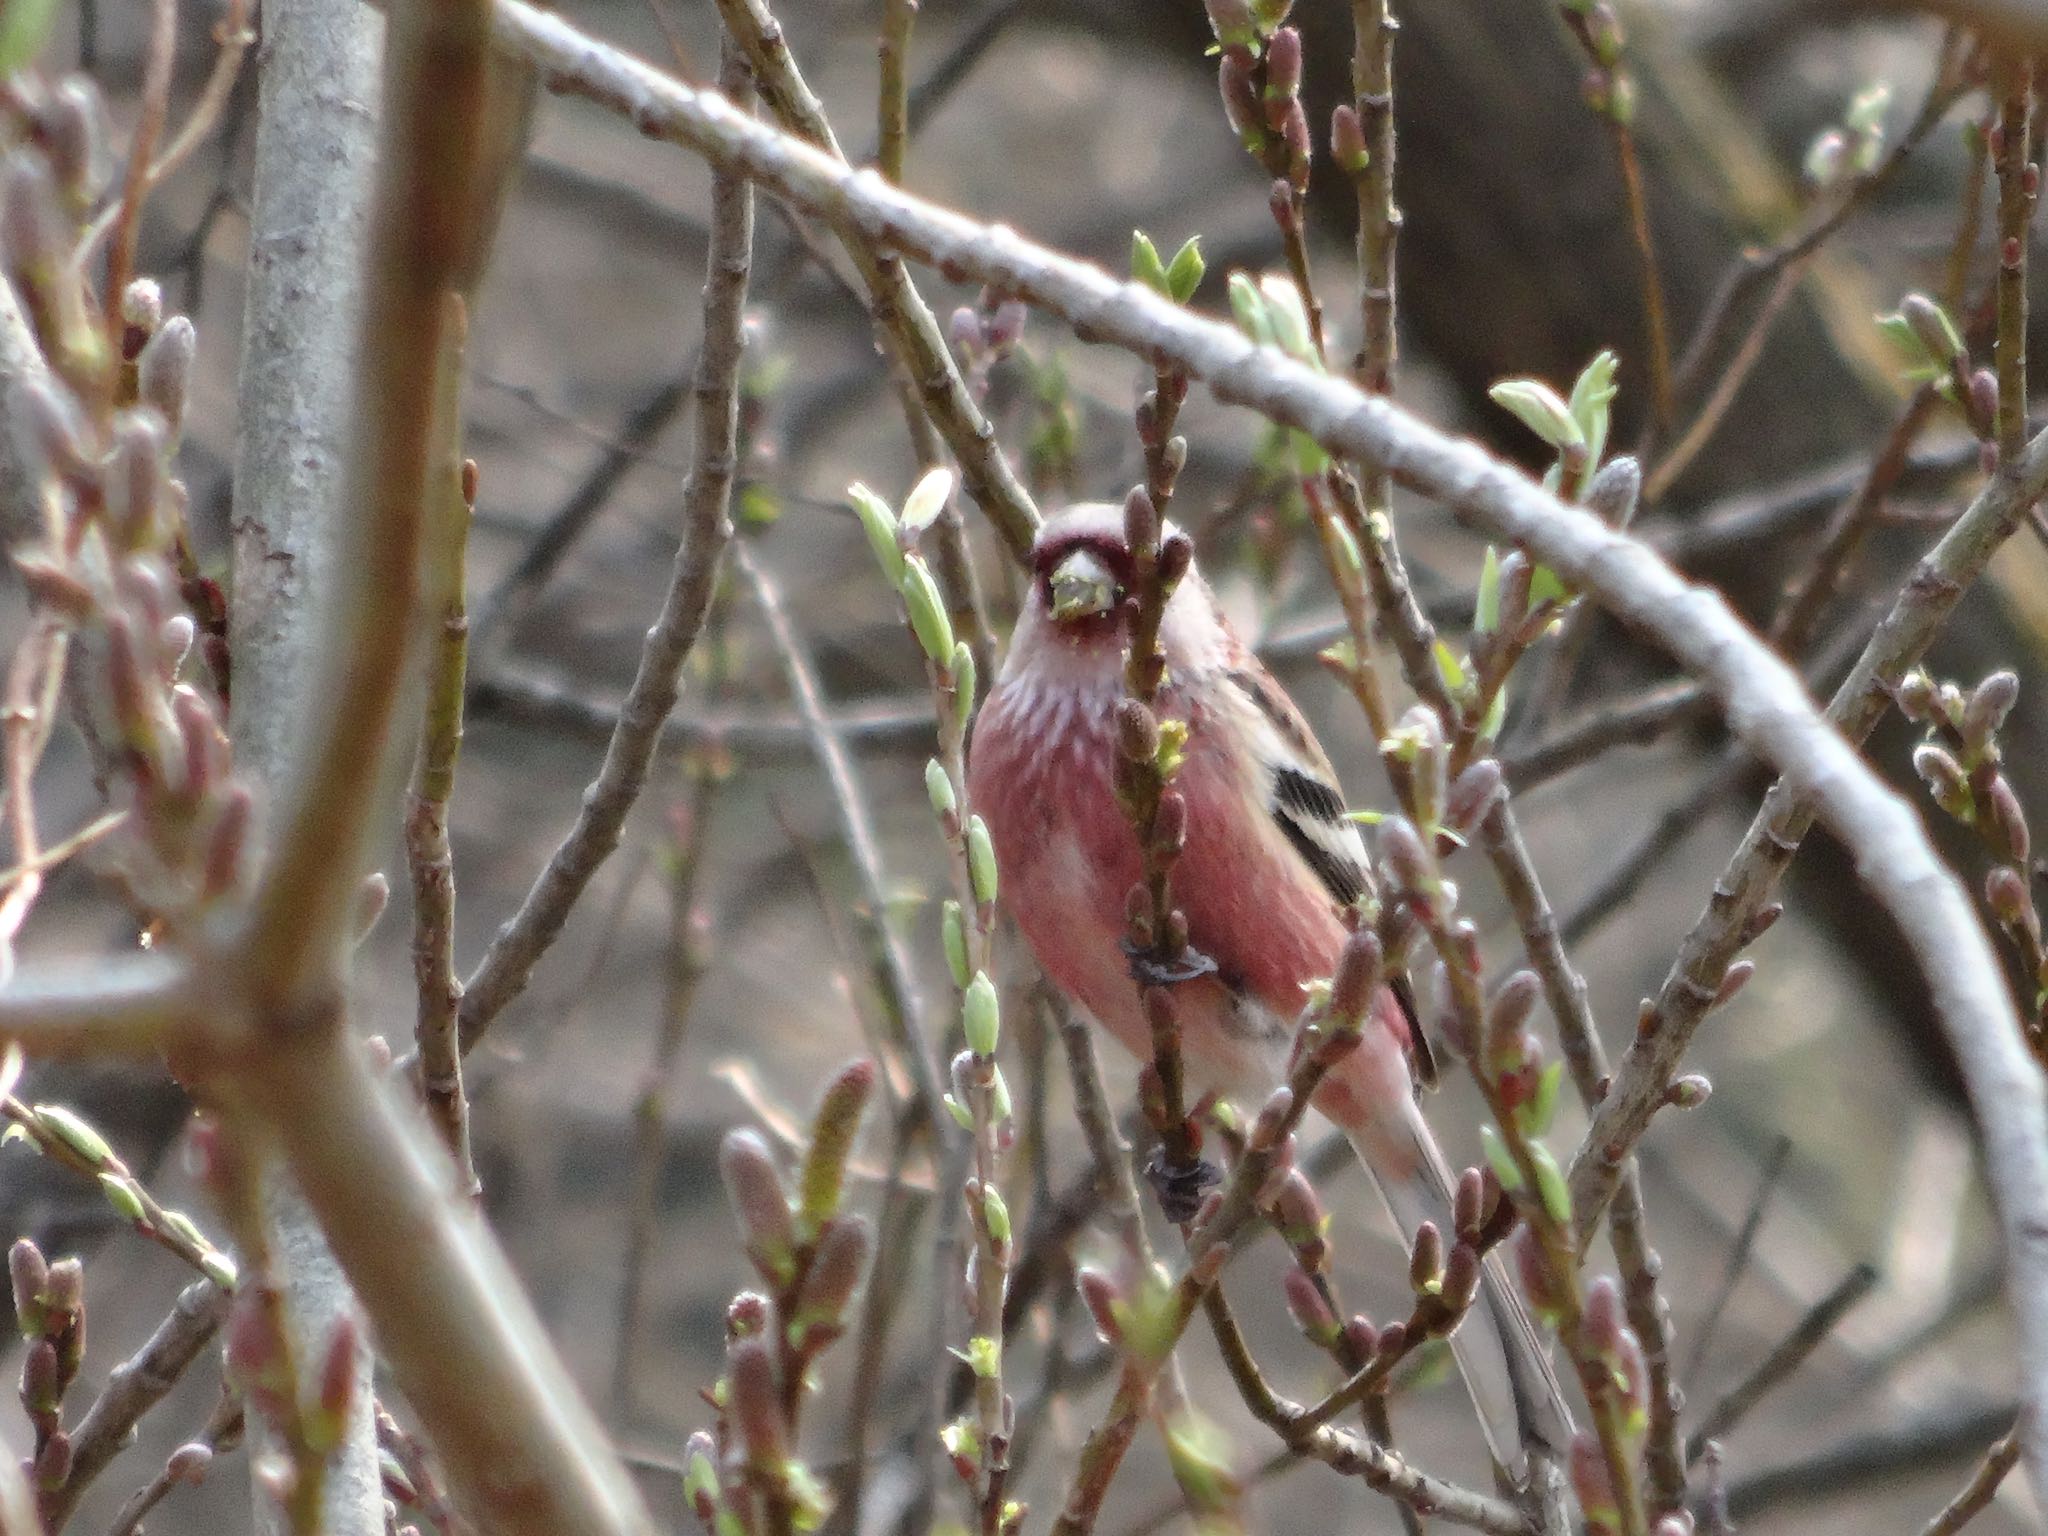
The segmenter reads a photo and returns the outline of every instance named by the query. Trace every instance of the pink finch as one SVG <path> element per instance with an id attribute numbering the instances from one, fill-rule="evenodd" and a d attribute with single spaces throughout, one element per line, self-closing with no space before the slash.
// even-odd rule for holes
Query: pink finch
<path id="1" fill-rule="evenodd" d="M 1281 1081 L 1308 986 L 1329 976 L 1347 932 L 1339 912 L 1367 890 L 1367 857 L 1328 760 L 1294 703 L 1230 628 L 1206 585 L 1191 567 L 1170 598 L 1159 631 L 1166 669 L 1158 710 L 1189 724 L 1185 758 L 1172 783 L 1186 801 L 1187 843 L 1172 873 L 1172 902 L 1186 917 L 1189 946 L 1215 963 L 1215 972 L 1174 987 L 1190 1089 L 1245 1096 L 1254 1107 Z M 980 712 L 971 742 L 970 795 L 992 832 L 1005 904 L 1049 977 L 1141 1060 L 1151 1058 L 1152 1041 L 1124 945 L 1127 895 L 1143 876 L 1138 842 L 1113 792 L 1118 704 L 1125 697 L 1123 606 L 1132 569 L 1121 507 L 1086 503 L 1048 521 L 1034 542 L 1032 583 L 999 679 Z M 1452 1178 L 1417 1105 L 1410 1020 L 1394 994 L 1382 987 L 1363 1027 L 1364 1040 L 1326 1078 L 1314 1106 L 1345 1131 L 1371 1171 L 1405 1237 L 1427 1219 L 1450 1231 Z M 1520 1478 L 1525 1434 L 1561 1453 L 1570 1440 L 1570 1420 L 1543 1344 L 1497 1258 L 1487 1260 L 1479 1301 L 1451 1341 L 1496 1461 Z"/>

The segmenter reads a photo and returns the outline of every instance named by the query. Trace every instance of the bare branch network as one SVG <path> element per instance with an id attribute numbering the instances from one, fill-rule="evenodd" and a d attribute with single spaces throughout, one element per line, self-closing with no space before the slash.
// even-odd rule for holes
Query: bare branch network
<path id="1" fill-rule="evenodd" d="M 2022 1368 L 2018 1455 L 2048 1500 L 2048 1096 L 1990 938 L 1914 811 L 1857 754 L 1877 710 L 1996 547 L 2048 488 L 2048 432 L 2022 444 L 2025 374 L 2008 376 L 1998 467 L 1865 650 L 1831 719 L 1769 645 L 1638 538 L 1391 402 L 1100 269 L 923 200 L 839 156 L 821 117 L 808 138 L 771 126 L 717 92 L 685 85 L 522 0 L 398 1 L 390 8 L 382 151 L 334 581 L 312 649 L 322 660 L 274 786 L 274 833 L 252 892 L 210 918 L 183 958 L 134 956 L 91 972 L 28 970 L 0 989 L 0 1034 L 37 1056 L 172 1054 L 301 1192 L 465 1509 L 495 1532 L 640 1536 L 656 1527 L 418 1106 L 371 1066 L 345 1026 L 342 989 L 369 843 L 401 747 L 403 684 L 445 614 L 452 452 L 445 392 L 476 235 L 446 215 L 487 172 L 480 123 L 494 45 L 554 90 L 590 99 L 712 164 L 720 209 L 685 542 L 595 795 L 459 1005 L 445 932 L 431 958 L 441 996 L 431 1070 L 458 1101 L 440 1122 L 461 1150 L 459 1054 L 519 988 L 624 825 L 677 696 L 682 666 L 713 608 L 735 466 L 740 323 L 751 231 L 745 182 L 828 224 L 852 251 L 877 308 L 914 304 L 902 345 L 944 369 L 910 381 L 967 471 L 965 487 L 1014 554 L 1028 548 L 1035 512 L 993 442 L 898 257 L 1057 315 L 1083 341 L 1129 351 L 1156 371 L 1150 409 L 1171 412 L 1189 380 L 1452 512 L 1461 523 L 1539 562 L 1674 660 L 1713 697 L 1733 734 L 1781 778 L 1751 840 L 1791 848 L 1809 821 L 1831 830 L 1908 941 L 1965 1078 L 1998 1211 Z M 1391 1372 L 1401 1341 L 1346 1365 L 1365 1385 L 1306 1410 L 1271 1393 L 1239 1352 L 1217 1276 L 1337 1051 L 1302 1051 L 1286 1089 L 1249 1130 L 1219 1204 L 1193 1203 L 1187 1263 L 1162 1304 L 1172 1326 L 1161 1354 L 1125 1356 L 1112 1421 L 1090 1441 L 1061 1529 L 1086 1530 L 1156 1383 L 1177 1397 L 1171 1342 L 1198 1315 L 1207 1315 L 1247 1391 L 1293 1450 L 1359 1473 L 1416 1508 L 1502 1534 L 1543 1529 L 1537 1514 L 1429 1479 L 1386 1445 L 1324 1423 Z M 887 959 L 915 1093 L 896 1155 L 924 1135 L 939 1167 L 972 1168 L 977 1444 L 947 1447 L 972 1469 L 984 1531 L 1014 1530 L 1003 1482 L 1012 1430 L 1002 1371 L 1005 1287 L 1017 1254 L 995 1178 L 1008 1106 L 988 1011 L 954 1072 L 973 1145 L 950 1138 L 907 960 Z M 805 1368 L 837 1328 L 804 1334 L 810 1280 L 850 1292 L 867 1250 L 865 1228 L 832 1225 L 858 1102 L 816 1133 L 799 1211 L 815 1228 L 799 1238 L 780 1188 L 755 1204 L 757 1264 L 787 1280 L 768 1333 L 736 1316 L 730 1346 L 737 1410 L 766 1441 L 794 1433 Z M 982 1008 L 995 910 L 993 855 L 963 807 L 965 715 L 978 663 L 912 577 L 905 612 L 928 658 L 946 759 L 932 782 L 967 913 L 956 977 L 965 1008 Z M 1583 1239 L 1611 1200 L 1617 1234 L 1642 1216 L 1630 1159 L 1727 967 L 1724 961 L 1689 1020 L 1631 1049 L 1598 1104 L 1569 1189 Z M 1491 801 L 1484 834 L 1582 1063 L 1597 1060 L 1597 1038 L 1506 800 Z M 824 749 L 857 847 L 872 844 L 850 775 L 772 586 L 743 558 L 795 676 L 803 729 Z M 1390 554 L 1382 606 L 1401 608 L 1412 671 L 1425 671 L 1431 633 Z M 0 288 L 0 368 L 11 387 L 44 365 Z M 804 1493 L 758 1465 L 746 1470 L 776 1529 L 796 1530 Z M 1155 631 L 1171 587 L 1156 509 L 1144 543 Z M 0 1470 L 0 1528 L 35 1529 L 10 1459 Z M 1490 1244 L 1460 1183 L 1459 1252 L 1475 1267 Z M 1147 444 L 1149 499 L 1163 507 L 1178 468 L 1161 442 Z M 801 78 L 773 76 L 754 68 L 770 109 L 801 113 Z M 1732 872 L 1759 903 L 1782 864 L 1744 853 Z M 1165 876 L 1177 847 L 1156 861 L 1153 909 L 1132 924 L 1173 931 Z M 1346 952 L 1358 1002 L 1379 980 L 1366 932 Z M 735 35 L 780 43 L 766 10 L 733 1 Z M 1165 848 L 1170 769 L 1149 783 L 1146 824 Z M 1150 1259 L 1131 1190 L 1116 1191 L 1132 1257 Z M 777 1176 L 765 1155 L 726 1171 L 757 1194 Z M 1661 721 L 1693 707 L 1682 690 L 1645 705 Z M 1637 1274 L 1651 1270 L 1637 1231 L 1616 1244 Z M 23 468 L 0 455 L 0 490 L 14 506 Z M 1089 1103 L 1091 1142 L 1114 1144 L 1106 1109 Z M 436 761 L 452 776 L 456 725 L 447 720 Z M 217 1295 L 195 1291 L 185 1312 L 211 1320 Z M 1542 1174 L 1518 1136 L 1510 1173 Z M 1658 1424 L 1667 1461 L 1681 1449 L 1670 1413 Z M 761 1387 L 781 1369 L 786 1395 L 765 1407 Z M 1683 1497 L 1684 1467 L 1665 1468 L 1666 1496 Z M 461 699 L 460 656 L 438 697 Z M 863 869 L 879 908 L 883 880 L 871 855 Z M 914 6 L 893 12 L 899 50 Z M 901 115 L 884 118 L 900 164 Z M 428 851 L 447 860 L 445 821 Z"/>

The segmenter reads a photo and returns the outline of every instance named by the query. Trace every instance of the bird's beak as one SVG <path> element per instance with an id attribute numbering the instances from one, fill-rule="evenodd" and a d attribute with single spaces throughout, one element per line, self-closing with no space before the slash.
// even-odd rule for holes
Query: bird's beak
<path id="1" fill-rule="evenodd" d="M 1051 613 L 1056 622 L 1066 623 L 1111 612 L 1117 603 L 1117 586 L 1114 576 L 1099 556 L 1083 547 L 1067 555 L 1055 568 L 1050 579 Z"/>

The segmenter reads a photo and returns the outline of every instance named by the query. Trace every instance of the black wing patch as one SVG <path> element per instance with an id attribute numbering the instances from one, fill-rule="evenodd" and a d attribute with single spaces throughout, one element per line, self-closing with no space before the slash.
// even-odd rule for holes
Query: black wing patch
<path id="1" fill-rule="evenodd" d="M 1366 887 L 1364 871 L 1356 860 L 1334 851 L 1301 825 L 1287 810 L 1275 807 L 1275 820 L 1292 846 L 1339 904 L 1350 905 L 1364 894 Z"/>
<path id="2" fill-rule="evenodd" d="M 1312 819 L 1333 825 L 1341 825 L 1346 813 L 1341 796 L 1327 783 L 1296 768 L 1283 766 L 1275 771 L 1275 802 L 1281 809 L 1301 813 Z"/>

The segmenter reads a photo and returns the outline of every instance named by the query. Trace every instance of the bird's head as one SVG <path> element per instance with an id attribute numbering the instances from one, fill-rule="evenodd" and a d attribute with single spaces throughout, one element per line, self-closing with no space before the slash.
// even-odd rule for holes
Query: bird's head
<path id="1" fill-rule="evenodd" d="M 1134 577 L 1133 562 L 1126 536 L 1122 508 L 1108 503 L 1081 503 L 1064 510 L 1042 525 L 1032 549 L 1033 583 L 1031 603 L 1050 624 L 1071 641 L 1115 636 L 1120 611 Z"/>
<path id="2" fill-rule="evenodd" d="M 1091 665 L 1112 681 L 1120 674 L 1124 642 L 1124 611 L 1136 574 L 1126 531 L 1124 507 L 1110 503 L 1081 503 L 1062 510 L 1042 525 L 1032 549 L 1032 582 L 1011 654 L 1019 667 L 1056 663 L 1064 670 Z M 1226 643 L 1225 630 L 1208 590 L 1191 564 L 1176 586 L 1163 620 L 1160 638 L 1171 668 L 1204 658 Z M 1162 538 L 1181 539 L 1173 524 L 1166 523 Z"/>

